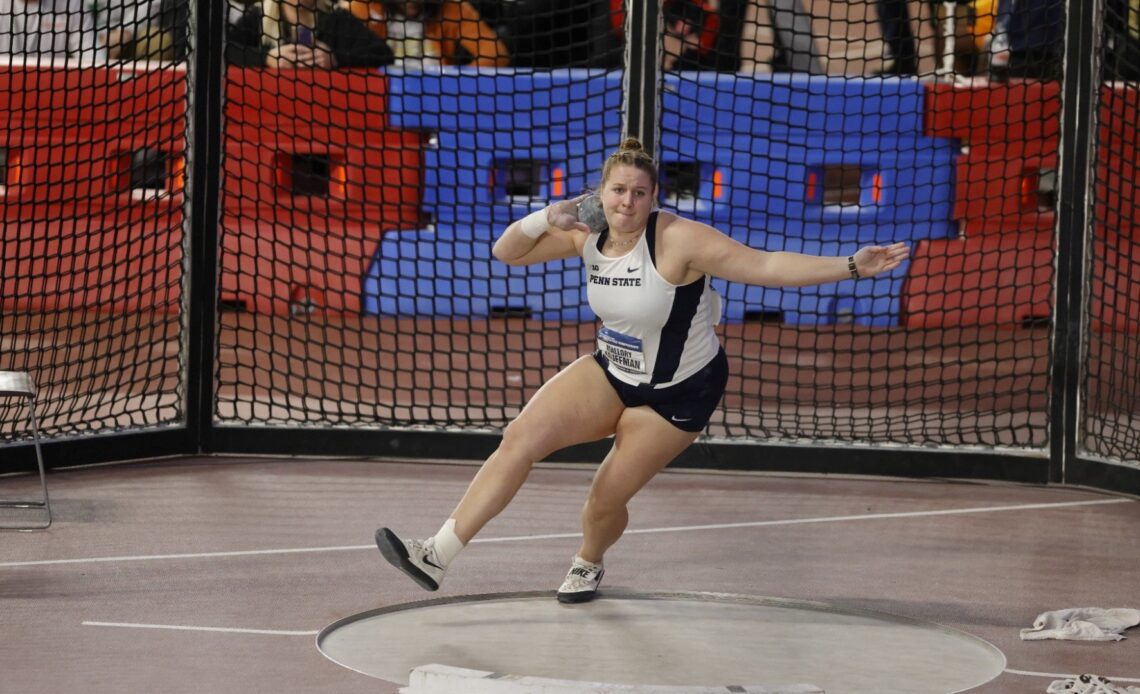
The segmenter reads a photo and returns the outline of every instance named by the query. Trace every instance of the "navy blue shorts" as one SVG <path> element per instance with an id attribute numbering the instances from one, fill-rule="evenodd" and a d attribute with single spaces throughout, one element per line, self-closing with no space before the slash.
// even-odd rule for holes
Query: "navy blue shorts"
<path id="1" fill-rule="evenodd" d="M 607 378 L 627 408 L 649 406 L 673 426 L 688 432 L 700 432 L 705 428 L 719 404 L 725 390 L 728 376 L 727 359 L 723 347 L 709 364 L 682 382 L 666 388 L 655 389 L 647 386 L 634 386 L 617 379 L 608 370 L 608 359 L 598 351 L 593 354 L 594 358 L 603 369 Z"/>

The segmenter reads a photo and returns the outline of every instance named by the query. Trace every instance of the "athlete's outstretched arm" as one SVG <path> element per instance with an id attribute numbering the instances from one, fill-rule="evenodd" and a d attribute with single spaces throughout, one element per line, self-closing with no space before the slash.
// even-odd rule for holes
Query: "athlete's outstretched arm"
<path id="1" fill-rule="evenodd" d="M 764 286 L 805 286 L 838 281 L 852 277 L 852 263 L 859 278 L 871 277 L 897 268 L 909 255 L 909 247 L 904 243 L 896 243 L 885 246 L 869 245 L 861 248 L 851 256 L 820 256 L 781 251 L 772 252 L 751 248 L 712 228 L 692 221 L 679 219 L 671 227 L 672 236 L 678 239 L 692 269 L 731 281 Z"/>

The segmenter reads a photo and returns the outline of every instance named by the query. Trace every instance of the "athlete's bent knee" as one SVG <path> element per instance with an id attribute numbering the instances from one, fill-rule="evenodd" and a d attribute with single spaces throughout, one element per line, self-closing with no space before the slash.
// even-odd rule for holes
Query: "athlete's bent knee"
<path id="1" fill-rule="evenodd" d="M 527 461 L 528 466 L 546 457 L 551 451 L 546 450 L 538 438 L 530 431 L 512 421 L 505 429 L 497 452 L 512 459 Z"/>

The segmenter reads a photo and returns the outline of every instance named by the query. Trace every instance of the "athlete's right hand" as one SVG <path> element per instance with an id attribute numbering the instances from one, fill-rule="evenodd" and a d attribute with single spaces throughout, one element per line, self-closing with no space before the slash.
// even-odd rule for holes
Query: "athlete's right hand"
<path id="1" fill-rule="evenodd" d="M 561 201 L 549 205 L 547 209 L 547 221 L 551 228 L 567 231 L 579 231 L 590 232 L 590 226 L 578 220 L 577 207 L 578 203 L 589 195 L 584 194 L 575 198 Z"/>

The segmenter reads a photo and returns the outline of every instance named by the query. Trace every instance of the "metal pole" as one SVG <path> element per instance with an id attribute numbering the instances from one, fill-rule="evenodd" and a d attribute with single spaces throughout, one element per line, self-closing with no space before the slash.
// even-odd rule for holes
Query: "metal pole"
<path id="1" fill-rule="evenodd" d="M 210 452 L 214 395 L 215 329 L 222 138 L 222 97 L 224 93 L 224 24 L 226 20 L 226 0 L 196 0 L 195 43 L 190 75 L 189 130 L 189 216 L 185 225 L 189 283 L 184 282 L 184 302 L 188 322 L 185 348 L 188 352 L 186 373 L 187 389 L 187 426 L 199 452 Z"/>
<path id="2" fill-rule="evenodd" d="M 656 1 L 644 0 L 629 0 L 625 31 L 625 75 L 623 87 L 623 110 L 625 117 L 623 128 L 623 137 L 634 136 L 640 139 L 646 151 L 651 155 L 655 152 L 658 136 L 659 91 L 661 54 L 661 36 L 663 29 L 660 8 Z"/>
<path id="3" fill-rule="evenodd" d="M 1082 384 L 1084 332 L 1087 320 L 1086 246 L 1092 218 L 1090 207 L 1093 155 L 1097 131 L 1098 78 L 1094 70 L 1098 38 L 1098 0 L 1068 0 L 1063 67 L 1061 129 L 1058 175 L 1056 302 L 1053 343 L 1052 399 L 1050 405 L 1050 482 L 1067 482 L 1071 476 L 1070 467 L 1076 458 L 1076 443 L 1081 431 L 1079 392 Z"/>

